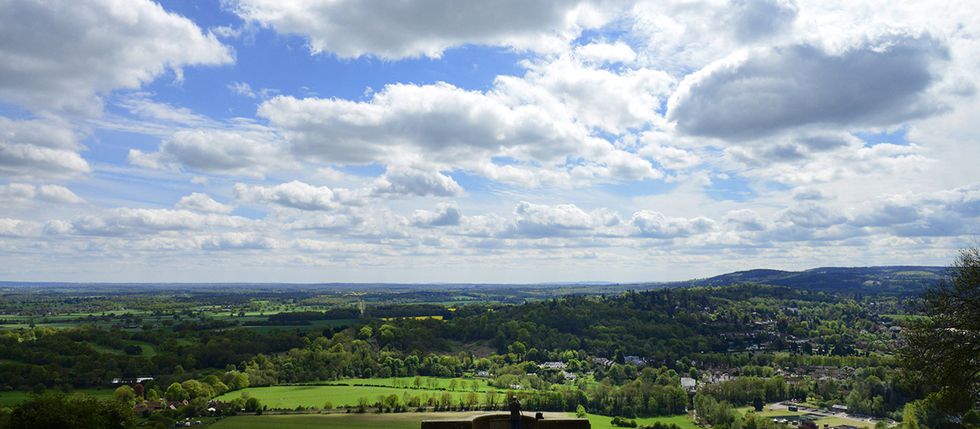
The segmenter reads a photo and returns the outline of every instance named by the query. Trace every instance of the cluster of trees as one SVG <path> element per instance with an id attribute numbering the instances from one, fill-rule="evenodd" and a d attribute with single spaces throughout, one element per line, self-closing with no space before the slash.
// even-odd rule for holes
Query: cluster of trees
<path id="1" fill-rule="evenodd" d="M 11 429 L 61 428 L 68 429 L 112 429 L 127 428 L 134 425 L 136 417 L 130 404 L 112 400 L 103 400 L 83 395 L 67 395 L 59 393 L 46 393 L 16 407 L 12 410 L 0 410 L 0 428 Z"/>
<path id="2" fill-rule="evenodd" d="M 107 380 L 122 376 L 153 375 L 159 377 L 184 377 L 184 372 L 220 369 L 251 359 L 258 353 L 276 353 L 303 346 L 304 336 L 292 331 L 257 332 L 241 329 L 214 331 L 209 330 L 174 332 L 160 330 L 145 332 L 130 332 L 87 325 L 59 330 L 43 327 L 26 330 L 0 330 L 0 354 L 6 358 L 0 365 L 0 389 L 28 390 L 37 388 L 72 387 L 78 388 L 103 386 Z M 139 341 L 155 345 L 156 353 L 152 356 L 126 353 L 127 341 Z M 106 352 L 106 349 L 118 350 L 118 353 Z"/>
<path id="3" fill-rule="evenodd" d="M 923 310 L 929 317 L 915 321 L 912 327 L 905 333 L 906 345 L 901 352 L 903 362 L 908 369 L 912 371 L 926 390 L 925 398 L 906 404 L 902 412 L 903 424 L 906 429 L 934 429 L 952 427 L 980 428 L 980 246 L 962 250 L 950 270 L 951 276 L 926 292 L 923 302 Z"/>
<path id="4" fill-rule="evenodd" d="M 729 380 L 704 386 L 700 393 L 709 395 L 718 400 L 722 400 L 734 404 L 758 404 L 792 399 L 796 400 L 805 401 L 810 390 L 805 383 L 787 383 L 784 378 L 779 376 L 766 378 L 751 376 L 743 376 Z"/>
<path id="5" fill-rule="evenodd" d="M 708 424 L 714 429 L 781 429 L 780 425 L 774 422 L 769 418 L 760 417 L 752 413 L 741 414 L 727 401 L 718 401 L 710 395 L 700 394 L 694 396 L 694 408 L 698 419 L 704 423 Z"/>
<path id="6" fill-rule="evenodd" d="M 643 369 L 634 380 L 618 386 L 611 384 L 608 380 L 591 386 L 585 386 L 587 408 L 601 414 L 631 417 L 664 416 L 681 414 L 685 413 L 688 403 L 688 396 L 686 392 L 680 385 L 679 378 L 674 370 L 663 367 L 656 369 L 647 367 Z"/>

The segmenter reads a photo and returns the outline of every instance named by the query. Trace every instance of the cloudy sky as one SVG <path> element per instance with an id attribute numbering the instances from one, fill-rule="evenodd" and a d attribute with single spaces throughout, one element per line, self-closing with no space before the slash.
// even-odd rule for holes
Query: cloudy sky
<path id="1" fill-rule="evenodd" d="M 832 265 L 947 264 L 958 249 L 980 241 L 980 12 L 976 1 L 690 0 L 686 1 L 228 0 L 199 1 L 99 0 L 58 1 L 0 0 L 0 280 L 83 281 L 279 281 L 496 282 L 676 280 L 750 268 L 800 269 Z"/>

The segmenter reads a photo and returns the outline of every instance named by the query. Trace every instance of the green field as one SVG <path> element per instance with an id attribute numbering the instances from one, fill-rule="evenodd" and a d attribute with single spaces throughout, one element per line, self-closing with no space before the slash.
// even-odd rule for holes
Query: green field
<path id="1" fill-rule="evenodd" d="M 367 386 L 320 386 L 299 385 L 295 386 L 278 386 L 249 388 L 224 394 L 215 399 L 228 401 L 236 398 L 245 393 L 261 401 L 262 405 L 279 409 L 294 409 L 299 406 L 308 407 L 321 407 L 329 400 L 335 407 L 346 406 L 357 406 L 359 398 L 367 398 L 368 402 L 372 404 L 376 402 L 379 396 L 398 395 L 399 399 L 406 392 L 410 395 L 433 395 L 440 396 L 444 393 L 449 393 L 453 398 L 454 403 L 458 402 L 459 398 L 469 393 L 464 391 L 450 392 L 439 390 L 417 389 Z M 483 395 L 479 396 L 480 403 L 484 400 Z"/>
<path id="2" fill-rule="evenodd" d="M 445 413 L 407 413 L 385 414 L 331 414 L 240 416 L 224 419 L 212 425 L 213 429 L 268 429 L 281 428 L 285 429 L 328 428 L 370 429 L 378 428 L 403 429 L 419 429 L 421 420 L 432 420 L 466 418 L 483 413 L 477 412 L 466 413 L 449 412 Z"/>
<path id="3" fill-rule="evenodd" d="M 814 420 L 818 427 L 822 427 L 826 424 L 832 427 L 840 425 L 849 425 L 859 427 L 874 428 L 876 421 L 867 421 L 838 417 L 821 417 Z M 761 417 L 767 417 L 771 418 L 797 416 L 803 416 L 811 413 L 804 411 L 793 412 L 786 409 L 771 409 L 767 406 L 762 412 L 756 412 L 755 414 Z M 740 407 L 736 409 L 743 414 L 752 410 L 752 407 Z"/>
<path id="4" fill-rule="evenodd" d="M 29 400 L 33 394 L 29 392 L 13 391 L 0 391 L 0 406 L 13 406 Z M 112 389 L 78 389 L 69 393 L 80 393 L 97 397 L 101 399 L 112 399 L 114 390 Z"/>
<path id="5" fill-rule="evenodd" d="M 490 387 L 485 379 L 469 378 L 448 378 L 426 377 L 420 377 L 421 385 L 424 388 L 430 388 L 430 380 L 437 380 L 436 389 L 449 389 L 452 380 L 457 381 L 457 386 L 456 391 L 470 391 L 472 383 L 476 381 L 478 385 L 477 391 L 485 391 Z M 337 382 L 352 385 L 364 385 L 389 386 L 414 387 L 414 381 L 415 377 L 398 377 L 394 378 L 365 378 L 345 379 Z"/>
<path id="6" fill-rule="evenodd" d="M 639 418 L 635 418 L 638 426 L 652 425 L 656 422 L 660 422 L 666 424 L 675 424 L 682 429 L 699 429 L 687 415 L 676 415 L 678 416 Z M 611 424 L 612 417 L 590 414 L 586 415 L 589 420 L 592 429 L 620 429 Z M 569 415 L 574 417 L 574 414 Z"/>

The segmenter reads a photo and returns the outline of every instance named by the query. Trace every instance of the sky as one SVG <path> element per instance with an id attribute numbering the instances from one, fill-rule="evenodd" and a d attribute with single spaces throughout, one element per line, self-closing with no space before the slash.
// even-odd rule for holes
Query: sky
<path id="1" fill-rule="evenodd" d="M 980 3 L 973 1 L 686 0 L 682 1 L 554 0 L 541 1 L 377 0 L 98 0 L 56 1 L 0 0 L 0 280 L 106 282 L 457 282 L 668 281 L 754 268 L 803 269 L 822 266 L 947 265 L 960 248 L 977 244 L 980 231 Z"/>

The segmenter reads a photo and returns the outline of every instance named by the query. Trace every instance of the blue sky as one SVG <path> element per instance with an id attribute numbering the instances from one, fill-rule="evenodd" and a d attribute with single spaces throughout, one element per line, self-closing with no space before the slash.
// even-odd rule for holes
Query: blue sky
<path id="1" fill-rule="evenodd" d="M 11 0 L 0 11 L 0 199 L 0 280 L 74 281 L 509 282 L 676 280 L 750 268 L 800 269 L 828 265 L 946 264 L 958 249 L 975 243 L 980 229 L 980 134 L 976 129 L 980 15 L 972 2 L 837 2 L 778 0 L 407 2 L 248 0 L 205 1 L 95 0 L 60 3 Z"/>

